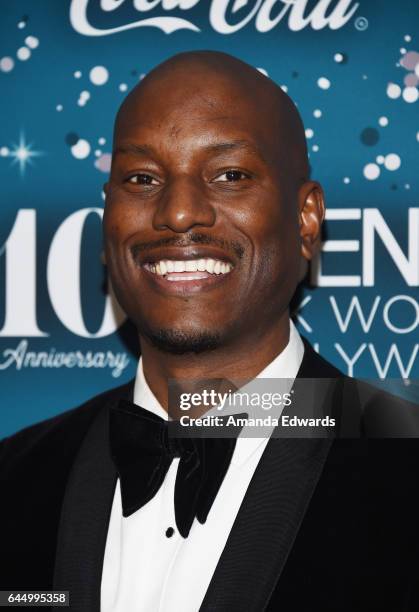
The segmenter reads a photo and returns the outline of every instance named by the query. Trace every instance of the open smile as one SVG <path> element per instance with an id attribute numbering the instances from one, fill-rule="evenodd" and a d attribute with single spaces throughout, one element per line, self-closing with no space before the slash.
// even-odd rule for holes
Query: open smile
<path id="1" fill-rule="evenodd" d="M 210 258 L 200 258 L 198 259 L 191 259 L 179 260 L 165 259 L 159 260 L 154 263 L 144 263 L 142 267 L 149 277 L 158 287 L 166 292 L 174 294 L 196 293 L 203 290 L 207 290 L 225 281 L 230 275 L 233 268 L 232 264 L 218 259 Z"/>
<path id="2" fill-rule="evenodd" d="M 207 279 L 213 276 L 224 275 L 230 273 L 233 268 L 233 264 L 214 258 L 200 258 L 198 259 L 175 260 L 167 259 L 163 259 L 153 263 L 145 263 L 144 268 L 150 272 L 170 282 L 184 282 Z"/>
<path id="3" fill-rule="evenodd" d="M 148 279 L 152 281 L 155 286 L 169 293 L 178 294 L 207 290 L 226 281 L 231 274 L 235 267 L 230 258 L 218 249 L 195 247 L 180 249 L 176 248 L 160 250 L 149 255 L 144 254 L 141 261 L 136 262 L 145 273 Z"/>

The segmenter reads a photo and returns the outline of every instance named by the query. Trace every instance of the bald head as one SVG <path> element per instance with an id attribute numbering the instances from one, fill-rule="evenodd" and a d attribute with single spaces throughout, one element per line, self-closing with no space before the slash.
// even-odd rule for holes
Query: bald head
<path id="1" fill-rule="evenodd" d="M 176 116 L 181 112 L 184 118 L 195 116 L 200 109 L 204 113 L 209 111 L 223 119 L 228 112 L 241 117 L 243 123 L 254 126 L 266 149 L 270 150 L 276 163 L 299 184 L 308 178 L 308 167 L 306 143 L 303 124 L 295 105 L 279 86 L 256 69 L 231 55 L 214 51 L 196 51 L 178 54 L 160 64 L 147 75 L 127 96 L 119 109 L 115 123 L 114 144 L 128 132 L 131 126 L 141 121 L 147 121 L 147 109 L 154 108 L 157 104 L 161 109 L 162 120 L 173 114 L 173 132 L 176 132 Z"/>
<path id="2" fill-rule="evenodd" d="M 217 348 L 228 350 L 235 346 L 240 354 L 246 354 L 251 346 L 265 344 L 264 338 L 271 337 L 270 354 L 263 363 L 268 363 L 288 336 L 288 304 L 305 269 L 302 260 L 311 259 L 318 243 L 324 210 L 321 186 L 307 179 L 307 156 L 303 125 L 294 104 L 279 87 L 252 67 L 228 55 L 203 51 L 177 55 L 150 72 L 125 100 L 117 116 L 110 178 L 106 190 L 104 229 L 107 261 L 116 295 L 124 309 L 136 323 L 143 344 L 173 354 L 208 351 Z"/>

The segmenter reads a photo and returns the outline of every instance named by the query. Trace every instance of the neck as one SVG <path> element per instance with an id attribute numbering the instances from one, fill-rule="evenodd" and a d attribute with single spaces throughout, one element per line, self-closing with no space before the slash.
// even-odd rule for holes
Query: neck
<path id="1" fill-rule="evenodd" d="M 285 349 L 289 340 L 289 314 L 287 310 L 276 324 L 263 332 L 259 332 L 258 336 L 250 335 L 240 338 L 228 345 L 199 354 L 190 354 L 176 355 L 164 352 L 156 348 L 147 340 L 140 335 L 140 340 L 144 375 L 151 390 L 163 408 L 167 411 L 168 407 L 167 386 L 169 379 L 187 380 L 200 379 L 240 379 L 249 380 L 254 378 Z"/>

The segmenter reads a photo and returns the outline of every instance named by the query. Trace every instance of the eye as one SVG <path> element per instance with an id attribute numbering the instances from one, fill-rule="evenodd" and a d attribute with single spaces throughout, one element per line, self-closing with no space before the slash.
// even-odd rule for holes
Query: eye
<path id="1" fill-rule="evenodd" d="M 237 182 L 249 178 L 249 175 L 242 171 L 233 169 L 230 169 L 215 178 L 213 182 Z"/>
<path id="2" fill-rule="evenodd" d="M 139 173 L 134 175 L 129 178 L 127 182 L 136 185 L 157 185 L 159 184 L 157 180 L 155 178 L 148 174 L 143 173 Z"/>

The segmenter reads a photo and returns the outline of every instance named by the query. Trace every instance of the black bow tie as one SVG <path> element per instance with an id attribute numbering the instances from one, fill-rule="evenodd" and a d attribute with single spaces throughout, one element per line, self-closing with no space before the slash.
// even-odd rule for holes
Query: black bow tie
<path id="1" fill-rule="evenodd" d="M 126 400 L 121 400 L 118 406 L 110 410 L 110 444 L 111 454 L 120 479 L 123 514 L 126 518 L 135 512 L 153 498 L 162 484 L 174 457 L 180 457 L 176 479 L 174 496 L 176 524 L 181 535 L 187 538 L 195 516 L 201 524 L 205 522 L 228 468 L 235 448 L 236 437 L 226 438 L 175 438 L 170 435 L 168 422 L 148 411 Z M 242 428 L 234 426 L 234 436 L 238 435 Z"/>

